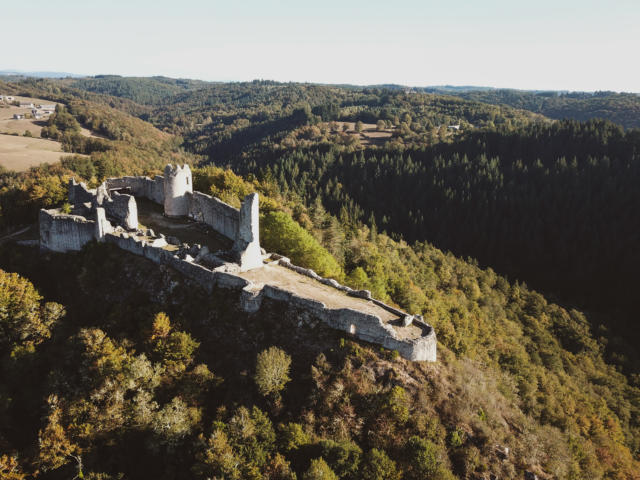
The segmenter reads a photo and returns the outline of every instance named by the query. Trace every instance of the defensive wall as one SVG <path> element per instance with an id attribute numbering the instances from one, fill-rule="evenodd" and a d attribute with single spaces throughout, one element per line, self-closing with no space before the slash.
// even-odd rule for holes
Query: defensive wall
<path id="1" fill-rule="evenodd" d="M 77 251 L 92 240 L 114 244 L 123 250 L 146 258 L 158 264 L 169 266 L 211 292 L 215 288 L 233 289 L 239 293 L 240 308 L 249 313 L 258 312 L 265 298 L 287 304 L 290 308 L 304 312 L 320 320 L 330 327 L 365 341 L 398 351 L 403 358 L 416 361 L 435 361 L 437 346 L 435 330 L 418 315 L 410 315 L 371 297 L 368 290 L 354 290 L 331 279 L 322 277 L 312 270 L 293 265 L 288 258 L 275 254 L 262 254 L 259 242 L 258 213 L 258 195 L 252 194 L 246 197 L 240 209 L 236 209 L 214 197 L 191 190 L 191 176 L 187 166 L 180 168 L 168 166 L 164 176 L 109 179 L 93 191 L 73 180 L 69 183 L 69 199 L 72 206 L 72 214 L 64 214 L 60 209 L 40 210 L 40 248 L 60 252 Z M 226 258 L 219 257 L 205 247 L 183 244 L 170 248 L 164 235 L 138 229 L 137 218 L 136 196 L 164 205 L 165 211 L 180 212 L 196 221 L 204 223 L 234 241 L 234 248 Z M 335 308 L 331 308 L 321 301 L 301 296 L 290 289 L 279 287 L 276 282 L 253 282 L 241 276 L 242 272 L 252 269 L 269 268 L 265 263 L 285 268 L 335 290 L 336 295 L 346 295 L 370 302 L 397 318 L 397 322 L 384 321 L 380 316 L 355 308 Z M 412 337 L 398 333 L 412 325 L 416 328 Z M 181 182 L 176 188 L 167 188 L 167 182 Z M 333 293 L 324 299 L 333 301 Z"/>
<path id="2" fill-rule="evenodd" d="M 201 192 L 185 189 L 183 193 L 186 203 L 179 208 L 168 207 L 172 211 L 186 208 L 184 215 L 198 222 L 204 223 L 231 240 L 235 241 L 239 228 L 240 210 L 210 195 Z M 169 172 L 165 170 L 165 176 L 156 175 L 153 179 L 142 176 L 129 176 L 118 178 L 110 178 L 106 180 L 106 185 L 109 190 L 128 190 L 136 197 L 141 197 L 166 207 L 169 202 L 165 202 L 165 177 L 174 173 L 169 184 L 182 183 L 183 177 L 175 178 L 175 172 Z M 171 196 L 175 194 L 176 188 L 167 189 Z M 186 185 L 186 178 L 183 179 Z"/>
<path id="3" fill-rule="evenodd" d="M 409 317 L 412 323 L 421 326 L 426 334 L 416 339 L 400 339 L 394 328 L 376 316 L 350 308 L 332 309 L 320 301 L 301 297 L 287 290 L 266 284 L 255 284 L 231 272 L 228 264 L 212 269 L 193 262 L 200 252 L 190 247 L 189 253 L 168 251 L 162 248 L 163 242 L 151 241 L 127 234 L 105 234 L 105 242 L 113 244 L 126 251 L 146 258 L 156 263 L 169 266 L 195 282 L 210 292 L 215 288 L 233 289 L 240 292 L 240 307 L 245 311 L 251 313 L 259 311 L 264 298 L 286 303 L 292 308 L 302 310 L 321 320 L 331 328 L 345 332 L 365 341 L 383 346 L 388 349 L 397 350 L 402 357 L 414 361 L 436 361 L 436 338 L 435 331 L 419 317 L 412 316 L 378 301 L 378 304 L 397 314 L 403 319 Z M 355 291 L 331 279 L 325 279 L 315 275 L 323 283 L 354 296 L 367 295 L 362 291 Z M 291 264 L 285 256 L 274 261 L 287 268 L 295 267 L 296 270 L 306 270 Z"/>

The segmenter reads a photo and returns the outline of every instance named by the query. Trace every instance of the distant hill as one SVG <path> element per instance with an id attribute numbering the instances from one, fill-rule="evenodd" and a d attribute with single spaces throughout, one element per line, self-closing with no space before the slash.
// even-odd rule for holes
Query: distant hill
<path id="1" fill-rule="evenodd" d="M 0 70 L 0 76 L 4 76 L 22 78 L 30 77 L 33 78 L 81 78 L 85 76 L 77 74 L 65 72 L 59 72 L 39 71 L 29 72 L 13 70 Z"/>
<path id="2" fill-rule="evenodd" d="M 152 77 L 123 77 L 115 75 L 100 75 L 79 79 L 71 84 L 72 87 L 91 92 L 125 98 L 144 105 L 159 105 L 167 103 L 167 99 L 176 95 L 208 86 L 208 82 L 186 79 L 174 79 L 160 76 Z"/>
<path id="3" fill-rule="evenodd" d="M 427 87 L 418 90 L 427 92 L 454 95 L 469 100 L 482 102 L 497 105 L 505 105 L 538 113 L 553 119 L 570 119 L 582 121 L 598 118 L 609 120 L 626 128 L 640 128 L 640 95 L 635 93 L 619 93 L 607 91 L 599 92 L 526 91 L 507 89 L 493 89 L 482 87 L 448 87 Z"/>

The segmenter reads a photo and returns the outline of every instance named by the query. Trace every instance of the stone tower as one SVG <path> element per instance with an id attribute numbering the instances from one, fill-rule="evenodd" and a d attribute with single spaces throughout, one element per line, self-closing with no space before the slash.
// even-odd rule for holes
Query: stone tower
<path id="1" fill-rule="evenodd" d="M 187 216 L 189 209 L 189 195 L 193 191 L 191 170 L 187 164 L 181 167 L 168 164 L 164 170 L 164 214 L 170 217 Z"/>
<path id="2" fill-rule="evenodd" d="M 243 201 L 240 209 L 239 216 L 238 230 L 233 247 L 233 251 L 237 262 L 239 263 L 241 271 L 249 270 L 263 265 L 259 237 L 259 198 L 257 193 L 253 193 L 246 196 Z"/>

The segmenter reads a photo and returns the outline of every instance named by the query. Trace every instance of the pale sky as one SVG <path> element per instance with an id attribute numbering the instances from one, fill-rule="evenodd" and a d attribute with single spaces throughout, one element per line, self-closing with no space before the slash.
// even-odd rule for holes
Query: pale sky
<path id="1" fill-rule="evenodd" d="M 84 74 L 155 75 L 225 81 L 263 79 L 325 83 L 429 85 L 476 85 L 528 89 L 640 91 L 640 0 L 457 0 L 339 0 L 232 0 L 0 0 L 0 70 L 61 71 Z"/>

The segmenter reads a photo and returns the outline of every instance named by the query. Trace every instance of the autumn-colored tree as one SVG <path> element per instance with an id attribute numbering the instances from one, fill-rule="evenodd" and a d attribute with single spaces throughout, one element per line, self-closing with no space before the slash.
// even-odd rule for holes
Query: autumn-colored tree
<path id="1" fill-rule="evenodd" d="M 0 456 L 0 479 L 5 480 L 24 480 L 29 476 L 24 473 L 16 457 L 4 454 Z"/>
<path id="2" fill-rule="evenodd" d="M 288 375 L 291 363 L 291 357 L 278 347 L 273 346 L 259 353 L 257 357 L 255 380 L 259 393 L 265 396 L 273 396 L 278 397 L 286 384 L 290 379 Z"/>
<path id="3" fill-rule="evenodd" d="M 38 465 L 44 470 L 54 470 L 67 463 L 71 460 L 70 455 L 77 451 L 78 447 L 71 442 L 61 422 L 61 410 L 58 404 L 58 398 L 52 394 L 48 400 L 50 410 L 47 419 L 47 423 L 45 427 L 39 431 L 38 438 L 39 447 L 38 458 Z"/>
<path id="4" fill-rule="evenodd" d="M 167 314 L 163 312 L 159 312 L 154 318 L 152 326 L 151 337 L 152 341 L 159 339 L 163 339 L 167 337 L 171 330 L 171 325 L 170 320 Z"/>
<path id="5" fill-rule="evenodd" d="M 32 349 L 51 336 L 51 328 L 65 313 L 64 308 L 60 304 L 49 302 L 45 304 L 33 285 L 26 279 L 15 273 L 10 273 L 0 270 L 0 355 L 26 349 Z"/>

